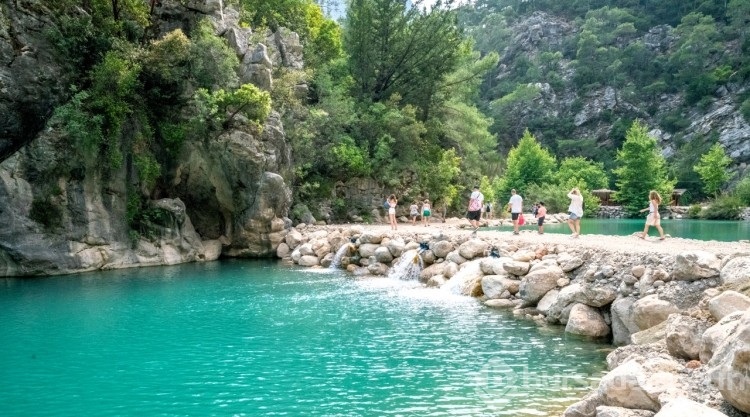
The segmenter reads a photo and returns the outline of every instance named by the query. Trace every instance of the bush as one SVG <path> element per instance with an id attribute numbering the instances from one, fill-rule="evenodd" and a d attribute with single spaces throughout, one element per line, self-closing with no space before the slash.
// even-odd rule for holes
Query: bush
<path id="1" fill-rule="evenodd" d="M 702 215 L 702 218 L 714 220 L 734 220 L 739 219 L 741 212 L 742 205 L 740 199 L 735 195 L 725 194 L 716 198 Z"/>
<path id="2" fill-rule="evenodd" d="M 750 206 L 750 175 L 745 177 L 738 183 L 736 185 L 734 189 L 734 193 L 739 199 L 741 203 L 746 206 Z"/>
<path id="3" fill-rule="evenodd" d="M 690 206 L 687 213 L 687 217 L 691 219 L 697 219 L 701 217 L 702 212 L 702 208 L 699 204 L 695 204 Z"/>

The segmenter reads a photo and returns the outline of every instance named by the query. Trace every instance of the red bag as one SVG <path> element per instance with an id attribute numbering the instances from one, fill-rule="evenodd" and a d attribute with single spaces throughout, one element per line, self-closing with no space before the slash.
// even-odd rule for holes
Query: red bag
<path id="1" fill-rule="evenodd" d="M 518 219 L 518 224 L 521 226 L 525 224 L 525 220 L 523 215 L 524 214 L 520 213 Z"/>

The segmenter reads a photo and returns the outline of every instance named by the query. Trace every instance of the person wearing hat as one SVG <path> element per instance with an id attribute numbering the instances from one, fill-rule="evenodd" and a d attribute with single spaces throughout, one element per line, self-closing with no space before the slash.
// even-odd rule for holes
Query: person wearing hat
<path id="1" fill-rule="evenodd" d="M 479 190 L 479 185 L 475 185 L 472 192 L 469 200 L 467 217 L 469 220 L 473 228 L 472 236 L 476 236 L 477 230 L 479 226 L 479 221 L 481 217 L 481 212 L 483 204 L 484 198 L 483 194 Z"/>
<path id="2" fill-rule="evenodd" d="M 546 214 L 547 211 L 543 201 L 539 201 L 537 204 L 538 206 L 536 214 L 537 221 L 538 227 L 538 233 L 540 234 L 544 234 L 544 222 Z"/>

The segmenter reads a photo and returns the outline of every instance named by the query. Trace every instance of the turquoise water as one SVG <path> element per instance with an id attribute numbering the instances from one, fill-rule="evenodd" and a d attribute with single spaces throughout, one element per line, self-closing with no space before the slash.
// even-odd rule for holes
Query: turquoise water
<path id="1" fill-rule="evenodd" d="M 3 416 L 422 416 L 545 416 L 580 398 L 603 373 L 608 346 L 566 337 L 559 327 L 546 329 L 503 312 L 485 308 L 474 299 L 451 295 L 442 290 L 418 288 L 386 277 L 359 281 L 341 272 L 290 269 L 271 262 L 233 261 L 33 279 L 4 279 L 0 281 L 0 346 L 0 379 L 3 383 L 0 405 Z"/>
<path id="2" fill-rule="evenodd" d="M 703 240 L 734 241 L 750 239 L 750 221 L 720 221 L 698 220 L 673 220 L 667 219 L 660 222 L 665 233 L 673 237 Z M 583 218 L 581 222 L 581 234 L 630 235 L 636 232 L 642 232 L 645 224 L 645 219 L 619 219 Z M 545 233 L 561 233 L 570 234 L 570 229 L 566 222 L 559 224 L 545 224 Z M 522 226 L 522 230 L 536 230 L 536 224 Z M 658 236 L 658 231 L 652 226 L 649 230 L 650 236 Z M 498 230 L 512 230 L 508 225 L 498 228 L 491 228 Z"/>

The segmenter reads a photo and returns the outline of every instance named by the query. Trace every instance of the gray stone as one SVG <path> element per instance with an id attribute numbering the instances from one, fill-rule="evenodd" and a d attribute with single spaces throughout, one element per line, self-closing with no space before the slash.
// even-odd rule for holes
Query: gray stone
<path id="1" fill-rule="evenodd" d="M 519 294 L 524 301 L 535 304 L 550 290 L 556 287 L 557 280 L 565 275 L 555 261 L 542 261 L 532 267 L 529 273 L 522 278 Z"/>
<path id="2" fill-rule="evenodd" d="M 671 355 L 686 360 L 698 359 L 701 349 L 701 340 L 703 333 L 707 330 L 709 326 L 707 322 L 683 315 L 679 314 L 672 314 L 667 320 L 666 333 L 665 331 L 667 348 Z"/>
<path id="3" fill-rule="evenodd" d="M 735 291 L 728 290 L 709 300 L 708 307 L 712 316 L 718 321 L 728 315 L 738 311 L 745 311 L 750 309 L 750 297 L 748 297 Z"/>
<path id="4" fill-rule="evenodd" d="M 750 311 L 743 314 L 734 332 L 725 339 L 717 348 L 708 364 L 709 368 L 709 375 L 713 383 L 719 390 L 724 398 L 736 408 L 746 413 L 750 413 L 750 364 Z"/>
<path id="5" fill-rule="evenodd" d="M 610 329 L 599 312 L 596 309 L 581 303 L 573 305 L 566 325 L 565 332 L 578 335 L 593 337 L 603 337 L 609 335 Z"/>
<path id="6" fill-rule="evenodd" d="M 673 279 L 678 280 L 694 281 L 694 280 L 710 278 L 719 276 L 721 268 L 721 262 L 714 254 L 703 251 L 689 251 L 677 255 L 675 258 L 675 266 L 672 275 Z"/>
<path id="7" fill-rule="evenodd" d="M 636 410 L 620 407 L 600 406 L 596 408 L 596 417 L 652 417 L 656 414 L 652 411 L 648 410 Z"/>
<path id="8" fill-rule="evenodd" d="M 723 318 L 717 323 L 706 330 L 703 334 L 701 340 L 701 350 L 699 355 L 702 363 L 708 363 L 713 356 L 715 350 L 732 334 L 733 334 L 745 312 L 736 312 L 728 315 Z"/>
<path id="9" fill-rule="evenodd" d="M 750 256 L 742 256 L 740 257 L 735 257 L 726 263 L 721 270 L 720 279 L 722 284 L 727 288 L 750 296 Z"/>
<path id="10" fill-rule="evenodd" d="M 659 410 L 655 417 L 727 417 L 726 414 L 702 404 L 696 402 L 684 397 L 678 397 L 670 401 Z"/>
<path id="11" fill-rule="evenodd" d="M 654 326 L 666 320 L 670 314 L 680 311 L 675 305 L 665 300 L 660 300 L 657 295 L 649 295 L 635 302 L 633 306 L 633 319 L 639 329 L 644 330 Z"/>

